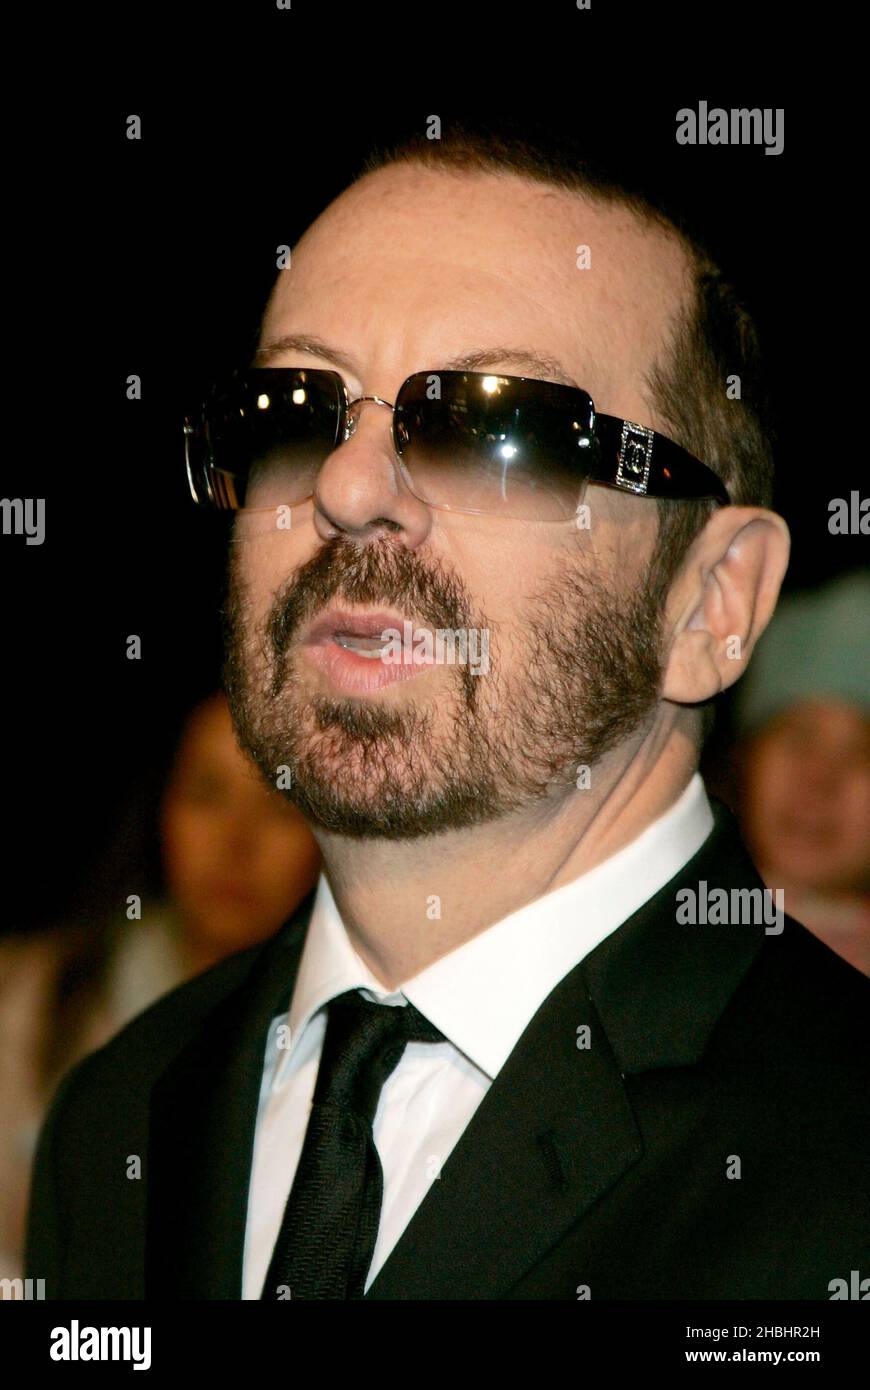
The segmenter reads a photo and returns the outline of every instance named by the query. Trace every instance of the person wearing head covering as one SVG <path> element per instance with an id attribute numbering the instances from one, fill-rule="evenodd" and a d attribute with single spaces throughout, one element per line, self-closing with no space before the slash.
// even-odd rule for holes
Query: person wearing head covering
<path id="1" fill-rule="evenodd" d="M 857 968 L 870 975 L 870 683 L 868 665 L 870 646 L 870 575 L 858 572 L 845 575 L 817 590 L 783 598 L 738 690 L 736 710 L 740 812 L 744 834 L 768 887 L 784 889 L 786 910 Z"/>

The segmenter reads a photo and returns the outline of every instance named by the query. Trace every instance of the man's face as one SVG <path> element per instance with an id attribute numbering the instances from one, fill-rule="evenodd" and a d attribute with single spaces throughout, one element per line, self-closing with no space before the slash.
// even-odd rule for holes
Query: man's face
<path id="1" fill-rule="evenodd" d="M 404 838 L 488 820 L 537 803 L 583 794 L 604 754 L 627 758 L 655 715 L 662 676 L 659 605 L 645 582 L 657 526 L 656 504 L 595 486 L 587 491 L 589 526 L 469 515 L 430 508 L 412 496 L 394 463 L 388 411 L 373 403 L 360 406 L 356 433 L 323 463 L 313 499 L 293 509 L 291 528 L 265 527 L 243 511 L 236 520 L 230 570 L 226 680 L 233 716 L 242 741 L 273 785 L 290 776 L 289 794 L 315 824 L 341 834 Z M 263 322 L 260 349 L 293 335 L 328 343 L 355 365 L 340 368 L 328 353 L 286 347 L 261 364 L 340 369 L 351 398 L 373 394 L 392 402 L 405 377 L 475 350 L 499 349 L 481 368 L 507 374 L 564 379 L 507 352 L 521 348 L 560 361 L 567 376 L 592 394 L 597 409 L 659 427 L 645 396 L 643 375 L 659 352 L 688 287 L 683 254 L 674 243 L 615 208 L 511 176 L 461 175 L 396 165 L 358 182 L 326 210 L 293 251 L 292 268 L 280 274 Z M 382 679 L 388 669 L 380 659 L 347 652 L 347 637 L 309 640 L 312 625 L 337 608 L 354 617 L 386 612 L 411 623 L 413 632 L 464 631 L 488 661 L 402 666 L 406 679 Z M 578 269 L 578 247 L 591 247 L 591 268 Z"/>

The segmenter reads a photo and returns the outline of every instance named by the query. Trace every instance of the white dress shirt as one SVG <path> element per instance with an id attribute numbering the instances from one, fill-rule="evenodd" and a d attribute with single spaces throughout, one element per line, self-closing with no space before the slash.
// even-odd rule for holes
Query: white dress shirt
<path id="1" fill-rule="evenodd" d="M 365 1287 L 369 1288 L 500 1070 L 541 1004 L 563 978 L 593 949 L 669 881 L 702 846 L 714 824 L 702 779 L 696 773 L 676 802 L 628 846 L 580 877 L 534 900 L 484 930 L 389 993 L 353 950 L 325 875 L 320 877 L 289 1012 L 272 1019 L 266 1045 L 248 1203 L 242 1299 L 259 1299 L 304 1141 L 327 1020 L 326 1003 L 345 991 L 360 987 L 368 999 L 401 1007 L 409 1001 L 446 1036 L 444 1043 L 411 1042 L 383 1087 L 373 1123 L 373 1136 L 383 1169 L 383 1199 L 377 1240 Z"/>

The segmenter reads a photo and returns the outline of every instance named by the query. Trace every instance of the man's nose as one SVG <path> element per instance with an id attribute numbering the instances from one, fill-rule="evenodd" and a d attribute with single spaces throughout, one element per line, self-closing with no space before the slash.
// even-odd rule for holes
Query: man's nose
<path id="1" fill-rule="evenodd" d="M 401 535 L 406 545 L 413 549 L 422 544 L 431 530 L 432 518 L 428 507 L 411 493 L 402 475 L 400 464 L 394 452 L 391 429 L 392 409 L 376 400 L 365 400 L 354 405 L 351 415 L 352 433 L 346 441 L 339 443 L 321 466 L 314 492 L 314 525 L 323 540 L 342 534 L 358 539 L 364 539 L 384 531 Z"/>

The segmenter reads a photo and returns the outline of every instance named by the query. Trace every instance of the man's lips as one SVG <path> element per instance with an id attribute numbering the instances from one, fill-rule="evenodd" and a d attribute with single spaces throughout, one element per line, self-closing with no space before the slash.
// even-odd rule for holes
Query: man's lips
<path id="1" fill-rule="evenodd" d="M 365 609 L 354 610 L 333 608 L 322 615 L 310 625 L 301 639 L 305 645 L 321 644 L 334 639 L 339 634 L 364 638 L 380 638 L 386 629 L 403 634 L 405 618 L 393 611 Z"/>
<path id="2" fill-rule="evenodd" d="M 434 661 L 412 652 L 411 660 L 396 660 L 387 651 L 388 640 L 381 635 L 388 631 L 404 642 L 406 626 L 414 628 L 410 621 L 392 610 L 331 608 L 308 626 L 300 639 L 307 661 L 322 673 L 330 685 L 352 695 L 362 696 L 419 676 L 432 668 Z"/>

